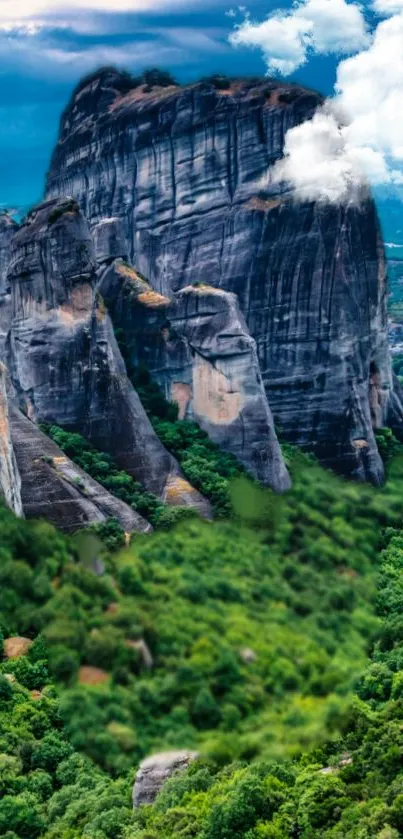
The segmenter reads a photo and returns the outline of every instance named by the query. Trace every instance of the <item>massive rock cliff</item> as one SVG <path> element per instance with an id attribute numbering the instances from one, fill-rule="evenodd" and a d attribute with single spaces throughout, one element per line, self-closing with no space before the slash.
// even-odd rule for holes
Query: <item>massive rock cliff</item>
<path id="1" fill-rule="evenodd" d="M 385 258 L 375 205 L 364 191 L 361 203 L 335 207 L 299 202 L 288 184 L 273 183 L 272 166 L 282 155 L 285 134 L 289 127 L 311 117 L 320 99 L 311 91 L 270 81 L 237 80 L 227 84 L 205 82 L 184 88 L 145 86 L 116 71 L 106 69 L 81 83 L 65 112 L 48 179 L 46 200 L 31 212 L 20 227 L 7 215 L 0 216 L 0 358 L 9 368 L 0 375 L 0 412 L 2 416 L 2 450 L 0 460 L 0 493 L 18 514 L 46 517 L 70 531 L 114 515 L 127 532 L 149 530 L 147 522 L 96 484 L 43 435 L 37 425 L 48 421 L 79 432 L 151 491 L 169 503 L 194 507 L 208 517 L 211 507 L 184 479 L 177 462 L 159 441 L 128 376 L 115 334 L 118 329 L 132 366 L 146 366 L 168 399 L 178 403 L 180 418 L 195 419 L 216 443 L 233 454 L 261 481 L 282 492 L 290 485 L 274 427 L 275 421 L 283 437 L 315 452 L 324 463 L 348 475 L 380 482 L 384 473 L 373 430 L 387 423 L 403 437 L 402 395 L 392 375 L 388 348 Z"/>
<path id="2" fill-rule="evenodd" d="M 106 69 L 81 83 L 62 118 L 59 140 L 52 159 L 47 186 L 47 196 L 73 195 L 94 228 L 98 254 L 104 262 L 119 256 L 129 258 L 157 293 L 167 298 L 190 285 L 205 284 L 236 294 L 250 332 L 256 342 L 261 374 L 272 413 L 283 438 L 315 451 L 324 463 L 350 475 L 379 482 L 384 475 L 372 428 L 389 422 L 401 433 L 403 412 L 392 378 L 387 342 L 385 261 L 376 211 L 371 198 L 364 194 L 361 205 L 327 206 L 299 202 L 288 185 L 272 183 L 272 166 L 282 155 L 286 130 L 311 117 L 321 98 L 302 88 L 272 81 L 236 80 L 219 88 L 209 81 L 183 88 L 173 86 L 162 88 L 131 84 L 125 75 Z"/>

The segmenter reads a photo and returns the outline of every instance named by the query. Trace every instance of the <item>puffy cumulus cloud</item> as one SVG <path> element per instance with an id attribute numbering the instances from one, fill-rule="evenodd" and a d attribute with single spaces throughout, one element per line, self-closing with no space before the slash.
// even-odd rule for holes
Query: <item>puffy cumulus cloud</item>
<path id="1" fill-rule="evenodd" d="M 274 182 L 291 182 L 299 200 L 316 200 L 326 202 L 339 202 L 345 200 L 354 191 L 355 198 L 362 182 L 354 153 L 349 147 L 341 127 L 336 117 L 329 108 L 324 107 L 316 112 L 312 120 L 301 124 L 288 132 L 286 136 L 284 151 L 284 158 L 275 165 L 272 176 Z"/>
<path id="2" fill-rule="evenodd" d="M 361 186 L 367 180 L 373 185 L 403 183 L 403 13 L 382 21 L 377 28 L 369 48 L 341 62 L 338 67 L 335 97 L 319 110 L 311 121 L 290 130 L 286 136 L 283 160 L 274 169 L 274 179 L 292 182 L 300 198 L 334 201 L 357 197 Z"/>
<path id="3" fill-rule="evenodd" d="M 403 14 L 392 17 L 380 23 L 377 28 L 370 48 L 341 63 L 338 68 L 336 87 L 337 96 L 336 100 L 345 112 L 350 122 L 348 129 L 349 141 L 359 148 L 367 144 L 383 153 L 386 159 L 390 159 L 403 162 Z"/>
<path id="4" fill-rule="evenodd" d="M 284 158 L 276 164 L 271 174 L 272 182 L 287 182 L 293 185 L 297 200 L 315 200 L 321 202 L 341 203 L 347 201 L 360 202 L 368 180 L 373 184 L 403 184 L 403 172 L 397 167 L 390 166 L 384 152 L 369 144 L 356 145 L 351 135 L 351 127 L 341 124 L 337 109 L 329 102 L 324 107 L 318 110 L 312 119 L 288 131 L 285 142 Z"/>
<path id="5" fill-rule="evenodd" d="M 298 19 L 290 15 L 283 14 L 270 17 L 261 24 L 257 24 L 247 18 L 230 36 L 230 42 L 235 46 L 241 46 L 256 47 L 262 50 L 269 71 L 289 75 L 306 62 L 309 41 L 312 36 L 312 23 L 307 20 Z"/>
<path id="6" fill-rule="evenodd" d="M 231 43 L 236 46 L 249 46 L 261 49 L 269 71 L 289 75 L 304 64 L 312 51 L 321 54 L 339 53 L 349 54 L 354 52 L 368 44 L 369 38 L 365 19 L 360 6 L 355 3 L 350 3 L 345 0 L 298 0 L 289 12 L 276 11 L 261 23 L 254 22 L 248 15 L 230 36 Z"/>
<path id="7" fill-rule="evenodd" d="M 293 185 L 297 198 L 337 202 L 359 199 L 364 184 L 400 186 L 403 182 L 403 0 L 373 0 L 371 7 L 384 16 L 369 36 L 366 29 L 360 3 L 347 4 L 338 0 L 306 0 L 297 4 L 292 12 L 286 15 L 275 14 L 257 28 L 248 19 L 235 34 L 236 43 L 246 32 L 246 43 L 263 48 L 268 66 L 289 73 L 304 61 L 310 48 L 317 54 L 340 50 L 344 39 L 344 51 L 353 54 L 339 63 L 334 97 L 316 112 L 312 120 L 288 131 L 285 139 L 284 158 L 276 164 L 271 174 L 274 181 Z M 269 31 L 271 39 L 273 33 L 273 22 L 281 24 L 271 46 L 262 33 Z M 303 30 L 297 28 L 305 14 Z M 305 35 L 298 41 L 301 30 Z"/>

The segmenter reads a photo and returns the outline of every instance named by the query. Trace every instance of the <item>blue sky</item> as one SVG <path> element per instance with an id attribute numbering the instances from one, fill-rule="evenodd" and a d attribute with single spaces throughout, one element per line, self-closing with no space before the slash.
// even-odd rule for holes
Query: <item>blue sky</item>
<path id="1" fill-rule="evenodd" d="M 394 218 L 398 218 L 403 179 L 403 120 L 396 120 L 397 111 L 403 111 L 403 0 L 295 0 L 245 0 L 245 7 L 227 0 L 68 0 L 0 0 L 0 206 L 15 207 L 31 205 L 41 198 L 46 170 L 57 134 L 59 117 L 78 79 L 92 69 L 105 64 L 113 64 L 137 72 L 153 65 L 168 69 L 183 83 L 216 72 L 238 75 L 279 74 L 319 90 L 330 97 L 338 79 L 341 105 L 360 111 L 347 136 L 341 135 L 333 114 L 324 114 L 309 134 L 290 136 L 287 176 L 305 196 L 325 184 L 327 198 L 334 200 L 350 182 L 357 157 L 379 192 L 381 208 L 392 191 L 394 195 Z M 389 96 L 388 67 L 397 67 L 395 98 Z M 317 182 L 306 184 L 301 173 L 309 171 Z M 393 240 L 398 222 L 392 222 L 386 233 Z M 360 104 L 377 98 L 382 107 Z M 320 166 L 312 167 L 309 162 L 319 159 Z M 323 151 L 323 137 L 328 145 Z M 235 35 L 236 45 L 229 41 Z"/>

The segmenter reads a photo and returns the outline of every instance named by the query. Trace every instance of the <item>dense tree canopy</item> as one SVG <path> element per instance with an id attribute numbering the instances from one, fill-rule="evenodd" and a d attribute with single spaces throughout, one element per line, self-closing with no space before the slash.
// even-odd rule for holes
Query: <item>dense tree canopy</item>
<path id="1" fill-rule="evenodd" d="M 68 539 L 46 524 L 21 522 L 0 507 L 0 623 L 3 640 L 19 635 L 33 642 L 21 658 L 4 658 L 0 670 L 0 835 L 24 839 L 107 839 L 289 839 L 374 839 L 394 839 L 403 834 L 403 774 L 402 765 L 403 670 L 402 661 L 403 468 L 397 444 L 383 433 L 390 478 L 382 490 L 346 482 L 321 469 L 314 460 L 286 447 L 285 452 L 294 481 L 293 490 L 281 499 L 238 476 L 226 486 L 232 517 L 208 524 L 192 519 L 147 537 L 137 537 L 125 551 L 111 554 L 91 532 Z M 202 757 L 185 774 L 169 781 L 154 806 L 131 813 L 131 787 L 139 759 L 155 750 L 197 747 Z M 79 457 L 90 458 L 85 444 Z"/>

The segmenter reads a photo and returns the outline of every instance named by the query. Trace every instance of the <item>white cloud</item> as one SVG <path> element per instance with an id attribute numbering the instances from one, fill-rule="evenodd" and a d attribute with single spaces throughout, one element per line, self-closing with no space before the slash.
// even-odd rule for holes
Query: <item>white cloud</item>
<path id="1" fill-rule="evenodd" d="M 284 158 L 275 165 L 271 174 L 273 182 L 290 182 L 294 188 L 297 200 L 315 200 L 321 202 L 341 203 L 346 201 L 359 202 L 365 191 L 366 184 L 370 181 L 372 185 L 387 184 L 399 185 L 403 183 L 403 171 L 397 166 L 391 165 L 382 149 L 376 147 L 365 139 L 359 144 L 355 142 L 351 125 L 341 125 L 337 109 L 330 101 L 316 112 L 312 120 L 303 123 L 287 132 L 284 149 Z"/>
<path id="2" fill-rule="evenodd" d="M 54 80 L 67 78 L 74 80 L 100 66 L 107 65 L 127 66 L 136 71 L 155 64 L 157 60 L 164 66 L 178 66 L 191 60 L 191 51 L 184 46 L 174 42 L 130 42 L 121 46 L 105 45 L 98 45 L 81 50 L 71 45 L 58 46 L 51 43 L 38 42 L 34 39 L 0 39 L 0 61 L 9 68 L 21 71 L 22 66 L 32 76 L 48 79 L 50 74 Z"/>
<path id="3" fill-rule="evenodd" d="M 233 45 L 249 46 L 261 49 L 269 71 L 289 75 L 305 63 L 312 51 L 321 54 L 337 53 L 342 54 L 352 53 L 368 44 L 369 40 L 365 19 L 359 5 L 341 0 L 298 0 L 290 11 L 276 11 L 261 23 L 254 22 L 248 15 L 241 25 L 237 27 L 231 35 L 230 40 Z"/>
<path id="4" fill-rule="evenodd" d="M 372 44 L 369 49 L 341 63 L 338 69 L 336 88 L 339 102 L 350 119 L 349 141 L 358 147 L 368 143 L 383 153 L 385 157 L 397 161 L 403 161 L 403 13 L 382 22 L 377 27 Z"/>
<path id="5" fill-rule="evenodd" d="M 334 97 L 318 110 L 313 119 L 288 131 L 285 139 L 284 158 L 276 164 L 272 173 L 273 181 L 289 183 L 294 187 L 296 198 L 338 202 L 359 199 L 363 187 L 368 181 L 374 185 L 403 185 L 403 0 L 373 0 L 373 4 L 386 19 L 380 21 L 370 37 L 366 31 L 360 3 L 347 4 L 340 0 L 306 0 L 298 2 L 291 14 L 271 16 L 264 24 L 256 25 L 247 20 L 234 36 L 237 40 L 243 31 L 246 43 L 263 48 L 268 66 L 288 73 L 305 61 L 310 50 L 322 54 L 331 50 L 333 41 L 334 51 L 340 51 L 344 39 L 344 51 L 356 53 L 339 63 Z M 311 28 L 297 29 L 303 15 L 310 20 Z M 280 26 L 272 43 L 273 21 Z M 334 25 L 329 27 L 330 15 L 334 15 Z M 305 40 L 298 38 L 302 30 Z M 353 51 L 354 38 L 357 45 Z M 361 20 L 361 31 L 357 24 Z M 392 14 L 398 8 L 400 13 Z"/>
<path id="6" fill-rule="evenodd" d="M 287 15 L 276 15 L 259 24 L 255 24 L 247 18 L 230 37 L 231 43 L 235 46 L 259 47 L 263 52 L 264 58 L 270 71 L 288 75 L 306 62 L 309 40 L 312 33 L 312 26 L 311 22 L 303 20 Z"/>
<path id="7" fill-rule="evenodd" d="M 300 200 L 309 200 L 314 196 L 316 200 L 329 201 L 339 201 L 344 199 L 353 185 L 359 184 L 360 180 L 357 176 L 357 166 L 354 158 L 346 147 L 345 139 L 337 120 L 328 108 L 317 111 L 312 120 L 303 123 L 287 133 L 284 150 L 284 158 L 277 163 L 273 172 L 274 181 L 291 181 Z"/>
<path id="8" fill-rule="evenodd" d="M 381 15 L 388 16 L 388 15 L 397 14 L 403 11 L 403 0 L 373 0 L 373 4 L 372 4 L 374 11 Z"/>

